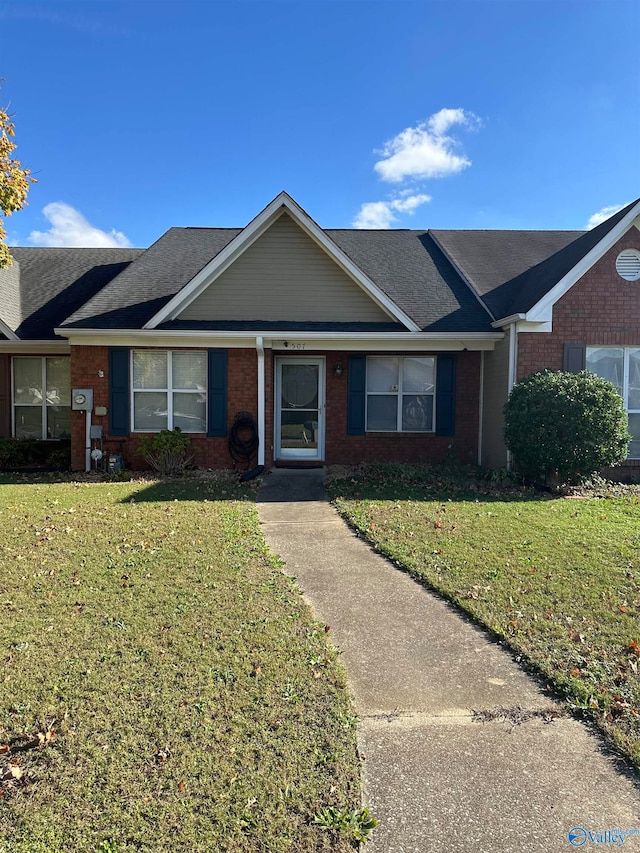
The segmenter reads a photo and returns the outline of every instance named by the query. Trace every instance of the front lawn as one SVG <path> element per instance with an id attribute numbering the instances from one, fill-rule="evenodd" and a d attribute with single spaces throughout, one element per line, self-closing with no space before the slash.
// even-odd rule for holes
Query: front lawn
<path id="1" fill-rule="evenodd" d="M 295 586 L 266 552 L 249 489 L 224 479 L 195 479 L 172 483 L 118 483 L 8 482 L 0 485 L 0 852 L 5 853 L 166 853 L 208 851 L 308 851 L 353 849 L 349 836 L 313 823 L 321 809 L 355 810 L 359 800 L 355 726 L 342 671 L 322 625 L 315 623 Z"/>
<path id="2" fill-rule="evenodd" d="M 617 489 L 599 495 L 556 498 L 535 492 L 496 489 L 478 480 L 447 478 L 442 471 L 394 466 L 380 466 L 343 473 L 328 486 L 339 510 L 374 546 L 408 572 L 449 599 L 498 636 L 548 679 L 549 683 L 566 698 L 572 708 L 594 720 L 639 771 L 640 767 L 640 491 Z"/>

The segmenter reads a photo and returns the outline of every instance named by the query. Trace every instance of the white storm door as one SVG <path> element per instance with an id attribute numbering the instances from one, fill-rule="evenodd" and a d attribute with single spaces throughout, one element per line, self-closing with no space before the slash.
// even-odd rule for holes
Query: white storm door
<path id="1" fill-rule="evenodd" d="M 276 357 L 275 413 L 276 459 L 293 459 L 321 461 L 324 457 L 324 400 L 325 378 L 324 374 L 325 362 L 323 358 L 304 358 Z"/>

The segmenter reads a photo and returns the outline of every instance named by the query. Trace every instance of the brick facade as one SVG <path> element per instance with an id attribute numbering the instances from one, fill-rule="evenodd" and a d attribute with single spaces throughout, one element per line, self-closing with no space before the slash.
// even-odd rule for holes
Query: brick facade
<path id="1" fill-rule="evenodd" d="M 313 357 L 324 356 L 326 360 L 326 423 L 325 460 L 327 464 L 352 464 L 363 461 L 387 461 L 408 462 L 439 461 L 452 454 L 464 462 L 477 461 L 478 439 L 480 353 L 462 352 L 457 357 L 456 428 L 454 436 L 437 436 L 431 433 L 370 433 L 359 436 L 347 436 L 347 353 L 305 351 L 305 356 Z M 103 346 L 72 346 L 71 381 L 73 388 L 94 388 L 94 410 L 91 423 L 103 426 L 105 452 L 123 455 L 126 467 L 141 470 L 146 464 L 136 452 L 139 442 L 136 434 L 126 437 L 109 437 L 109 367 L 108 348 Z M 228 389 L 227 416 L 229 429 L 238 411 L 248 411 L 257 422 L 257 354 L 254 348 L 232 349 L 228 349 Z M 275 353 L 270 349 L 265 349 L 265 436 L 259 436 L 265 447 L 265 462 L 268 467 L 273 463 L 274 433 L 274 377 Z M 201 435 L 192 435 L 192 442 L 199 450 L 195 461 L 199 467 L 220 469 L 233 467 L 226 438 L 211 438 Z M 84 470 L 86 413 L 73 411 L 72 416 L 72 467 L 76 470 Z M 344 371 L 338 378 L 333 372 L 338 359 L 343 363 Z M 107 408 L 107 416 L 96 416 L 95 407 Z"/>
<path id="2" fill-rule="evenodd" d="M 432 433 L 383 433 L 375 432 L 358 435 L 347 435 L 347 394 L 346 355 L 340 357 L 346 370 L 341 377 L 335 377 L 333 369 L 338 358 L 337 354 L 327 353 L 326 460 L 327 464 L 353 464 L 378 461 L 417 463 L 441 461 L 451 454 L 463 462 L 476 463 L 478 455 L 479 391 L 480 385 L 480 352 L 461 352 L 457 355 L 456 378 L 456 407 L 455 434 L 451 436 L 439 436 Z M 400 355 L 413 355 L 417 353 L 396 353 Z M 431 355 L 427 352 L 420 355 Z"/>
<path id="3" fill-rule="evenodd" d="M 71 376 L 72 388 L 83 387 L 94 389 L 94 411 L 91 423 L 102 425 L 105 437 L 104 444 L 105 452 L 122 454 L 126 467 L 135 470 L 143 470 L 146 466 L 144 461 L 136 452 L 139 441 L 136 433 L 128 437 L 109 437 L 109 425 L 108 408 L 109 404 L 108 347 L 100 346 L 73 346 L 71 361 Z M 228 379 L 229 395 L 227 411 L 229 428 L 238 411 L 248 411 L 257 421 L 257 358 L 255 349 L 228 349 Z M 220 469 L 233 467 L 233 462 L 229 454 L 227 438 L 212 438 L 202 435 L 192 435 L 191 439 L 194 446 L 198 448 L 196 460 L 198 467 Z M 72 416 L 72 469 L 83 470 L 85 466 L 85 413 L 73 411 Z M 95 406 L 107 408 L 107 415 L 98 417 L 95 413 Z M 104 377 L 99 377 L 99 371 L 104 373 Z"/>
<path id="4" fill-rule="evenodd" d="M 632 227 L 553 307 L 553 331 L 549 333 L 519 333 L 518 338 L 518 380 L 547 367 L 558 371 L 563 368 L 564 343 L 582 343 L 592 346 L 619 345 L 640 346 L 640 282 L 627 282 L 616 273 L 615 262 L 618 255 L 623 249 L 633 248 L 640 250 L 640 231 Z"/>
<path id="5" fill-rule="evenodd" d="M 631 228 L 553 307 L 552 333 L 534 333 L 522 332 L 518 334 L 517 380 L 545 368 L 563 370 L 564 343 L 581 343 L 590 346 L 640 346 L 640 281 L 630 282 L 619 277 L 615 267 L 616 258 L 623 249 L 640 249 L 640 230 Z M 623 465 L 623 474 L 637 475 L 640 461 L 629 461 Z M 618 468 L 615 475 L 619 477 L 622 470 Z"/>

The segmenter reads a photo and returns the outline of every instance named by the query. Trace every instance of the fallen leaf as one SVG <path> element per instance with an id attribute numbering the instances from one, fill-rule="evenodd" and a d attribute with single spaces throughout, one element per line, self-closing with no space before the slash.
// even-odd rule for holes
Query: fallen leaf
<path id="1" fill-rule="evenodd" d="M 54 740 L 56 736 L 55 732 L 52 728 L 48 728 L 45 732 L 39 731 L 35 734 L 38 741 L 38 746 L 45 746 L 49 744 Z"/>

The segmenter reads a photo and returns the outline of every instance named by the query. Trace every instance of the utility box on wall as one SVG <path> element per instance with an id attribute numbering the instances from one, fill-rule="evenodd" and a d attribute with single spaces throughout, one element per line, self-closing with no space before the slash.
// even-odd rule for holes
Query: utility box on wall
<path id="1" fill-rule="evenodd" d="M 72 410 L 81 411 L 91 411 L 93 407 L 93 389 L 72 389 Z"/>

